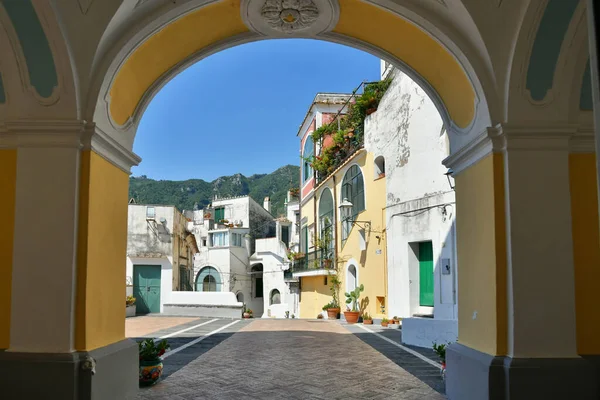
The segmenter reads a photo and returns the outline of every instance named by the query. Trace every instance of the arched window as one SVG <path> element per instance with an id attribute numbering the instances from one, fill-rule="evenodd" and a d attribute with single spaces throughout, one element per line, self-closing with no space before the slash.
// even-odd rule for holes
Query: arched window
<path id="1" fill-rule="evenodd" d="M 244 297 L 242 292 L 238 292 L 236 295 L 236 298 L 238 302 L 244 303 Z"/>
<path id="2" fill-rule="evenodd" d="M 352 210 L 351 219 L 355 220 L 359 213 L 365 210 L 365 205 L 364 182 L 362 173 L 360 169 L 357 165 L 352 165 L 345 174 L 342 183 L 342 199 L 346 199 L 352 203 Z M 351 221 L 345 221 L 342 226 L 342 242 L 346 240 L 351 230 L 352 226 Z"/>
<path id="3" fill-rule="evenodd" d="M 375 179 L 386 176 L 385 175 L 385 160 L 383 156 L 379 156 L 375 158 L 374 162 L 375 166 L 374 171 L 375 169 Z"/>
<path id="4" fill-rule="evenodd" d="M 303 159 L 303 169 L 302 173 L 303 177 L 303 182 L 308 181 L 312 176 L 312 168 L 310 165 L 310 159 L 314 153 L 314 146 L 312 138 L 309 134 L 306 138 L 304 146 L 302 155 Z"/>
<path id="5" fill-rule="evenodd" d="M 328 239 L 329 244 L 327 254 L 323 254 L 323 258 L 331 259 L 334 246 L 334 228 L 333 230 L 334 206 L 333 197 L 330 189 L 326 188 L 322 193 L 319 202 L 319 217 L 320 237 L 323 241 Z"/>
<path id="6" fill-rule="evenodd" d="M 347 274 L 347 292 L 351 292 L 352 291 L 357 287 L 358 287 L 358 277 L 356 268 L 353 264 L 348 267 Z"/>
<path id="7" fill-rule="evenodd" d="M 271 291 L 270 298 L 270 305 L 279 304 L 281 303 L 280 294 L 280 292 L 276 289 L 275 289 Z"/>
<path id="8" fill-rule="evenodd" d="M 196 291 L 207 292 L 217 292 L 221 291 L 221 285 L 222 281 L 220 275 L 216 269 L 212 267 L 205 267 L 199 271 L 196 280 Z"/>
<path id="9" fill-rule="evenodd" d="M 253 298 L 263 298 L 263 264 L 257 264 L 252 267 L 251 271 L 253 291 Z"/>

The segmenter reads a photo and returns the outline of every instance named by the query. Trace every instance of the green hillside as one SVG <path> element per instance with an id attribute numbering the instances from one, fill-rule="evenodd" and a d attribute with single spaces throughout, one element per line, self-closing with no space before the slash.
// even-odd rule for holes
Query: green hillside
<path id="1" fill-rule="evenodd" d="M 201 209 L 210 203 L 216 194 L 219 198 L 235 196 L 249 195 L 261 205 L 265 196 L 270 196 L 272 203 L 272 215 L 277 216 L 284 213 L 284 203 L 287 190 L 299 186 L 299 166 L 287 165 L 269 174 L 254 175 L 247 177 L 241 174 L 221 177 L 211 182 L 207 182 L 200 179 L 193 179 L 182 181 L 154 180 L 143 176 L 130 178 L 129 197 L 134 199 L 139 204 L 155 204 L 174 205 L 183 210 L 190 210 L 196 206 Z"/>

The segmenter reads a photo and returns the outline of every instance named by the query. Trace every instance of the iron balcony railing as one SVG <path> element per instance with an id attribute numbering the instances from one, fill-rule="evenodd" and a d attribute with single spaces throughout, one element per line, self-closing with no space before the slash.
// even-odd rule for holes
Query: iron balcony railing
<path id="1" fill-rule="evenodd" d="M 328 269 L 335 269 L 333 249 L 329 250 L 318 250 L 311 252 L 300 258 L 294 259 L 290 268 L 284 272 L 284 278 L 291 278 L 294 273 L 317 270 Z"/>

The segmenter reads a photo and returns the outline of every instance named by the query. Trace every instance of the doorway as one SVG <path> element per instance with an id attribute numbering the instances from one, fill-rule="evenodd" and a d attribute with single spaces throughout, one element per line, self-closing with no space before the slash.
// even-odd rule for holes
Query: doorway
<path id="1" fill-rule="evenodd" d="M 161 271 L 161 266 L 157 265 L 134 265 L 133 284 L 133 295 L 136 299 L 136 314 L 160 313 Z"/>

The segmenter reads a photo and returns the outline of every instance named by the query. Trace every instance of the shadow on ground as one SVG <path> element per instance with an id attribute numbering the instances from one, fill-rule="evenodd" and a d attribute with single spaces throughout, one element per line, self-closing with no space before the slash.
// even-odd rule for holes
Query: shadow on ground
<path id="1" fill-rule="evenodd" d="M 376 342 L 369 340 L 369 333 L 361 334 L 325 332 L 309 329 L 305 330 L 265 331 L 250 331 L 216 334 L 166 359 L 164 363 L 164 376 L 157 385 L 139 391 L 137 398 L 146 400 L 167 398 L 171 400 L 194 399 L 229 399 L 233 398 L 256 399 L 362 399 L 445 399 L 431 386 L 434 376 L 427 377 L 428 364 L 416 357 L 396 357 L 392 355 L 403 350 L 388 344 L 395 349 L 380 347 Z M 438 370 L 435 378 L 441 381 Z M 184 338 L 189 341 L 195 338 Z"/>

